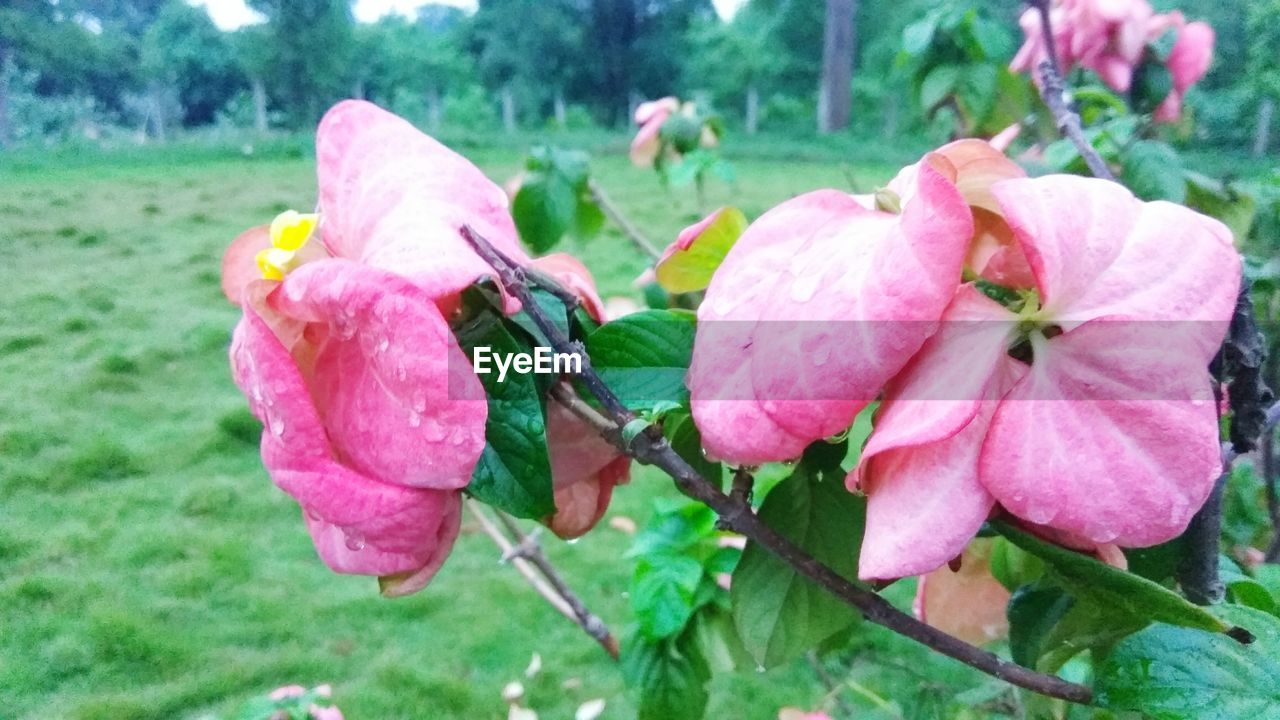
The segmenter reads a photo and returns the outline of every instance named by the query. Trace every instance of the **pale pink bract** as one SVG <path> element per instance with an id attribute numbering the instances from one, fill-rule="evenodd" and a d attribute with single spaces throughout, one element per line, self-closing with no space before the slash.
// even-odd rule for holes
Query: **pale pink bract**
<path id="1" fill-rule="evenodd" d="M 902 215 L 865 209 L 853 196 L 833 190 L 811 192 L 777 206 L 751 224 L 727 255 L 711 280 L 701 307 L 688 383 L 693 413 L 707 450 L 715 456 L 742 465 L 797 458 L 809 442 L 841 432 L 922 345 L 954 293 L 973 227 L 970 211 L 954 184 L 932 166 L 923 163 L 910 184 L 914 200 L 904 203 Z"/>
<path id="2" fill-rule="evenodd" d="M 873 433 L 849 482 L 868 493 L 868 519 L 858 572 L 865 579 L 885 579 L 928 572 L 958 555 L 997 503 L 1014 516 L 1095 545 L 1149 546 L 1179 535 L 1220 474 L 1218 430 L 1207 368 L 1225 333 L 1239 287 L 1241 260 L 1224 225 L 1176 204 L 1141 202 L 1116 183 L 1068 176 L 997 182 L 992 189 L 1034 272 L 1040 307 L 1030 315 L 1018 316 L 968 285 L 961 286 L 944 319 L 944 327 L 889 387 Z M 1029 333 L 1031 365 L 1011 359 L 1006 351 L 1028 321 L 1041 329 Z"/>

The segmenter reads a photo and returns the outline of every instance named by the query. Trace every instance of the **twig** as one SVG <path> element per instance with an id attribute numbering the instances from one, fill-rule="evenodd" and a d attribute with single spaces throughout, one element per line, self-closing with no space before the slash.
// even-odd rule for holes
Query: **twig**
<path id="1" fill-rule="evenodd" d="M 654 260 L 661 258 L 661 253 L 657 248 L 620 210 L 599 184 L 593 180 L 588 180 L 588 188 L 592 197 L 609 219 L 638 247 Z"/>
<path id="2" fill-rule="evenodd" d="M 464 503 L 471 514 L 502 552 L 502 560 L 511 564 L 544 600 L 565 617 L 579 625 L 589 635 L 598 642 L 613 659 L 619 659 L 619 645 L 600 619 L 589 611 L 566 585 L 543 555 L 535 540 L 516 531 L 517 545 L 512 542 L 474 500 L 467 499 Z"/>
<path id="3" fill-rule="evenodd" d="M 1177 580 L 1187 598 L 1195 604 L 1208 605 L 1221 602 L 1225 595 L 1225 587 L 1220 578 L 1220 545 L 1223 492 L 1231 471 L 1235 453 L 1229 444 L 1224 443 L 1222 472 L 1205 502 L 1193 517 L 1183 535 L 1186 551 L 1182 558 L 1177 571 Z"/>
<path id="4" fill-rule="evenodd" d="M 652 425 L 627 443 L 621 431 L 634 417 L 595 373 L 584 353 L 579 378 L 602 405 L 605 414 L 586 402 L 564 383 L 553 386 L 550 395 L 611 443 L 641 463 L 657 467 L 670 475 L 681 492 L 713 509 L 728 527 L 750 539 L 845 603 L 859 610 L 867 619 L 1001 680 L 1047 696 L 1085 704 L 1092 702 L 1091 688 L 1011 663 L 905 614 L 879 595 L 857 585 L 808 554 L 757 517 L 748 505 L 730 497 L 691 467 Z M 505 263 L 488 242 L 466 226 L 461 232 L 480 256 L 492 265 L 507 291 L 524 302 L 530 294 L 515 266 Z M 557 352 L 575 352 L 576 345 L 541 315 L 542 309 L 528 301 L 525 307 Z"/>
<path id="5" fill-rule="evenodd" d="M 535 566 L 551 586 L 565 602 L 571 610 L 573 619 L 611 655 L 615 660 L 619 658 L 619 644 L 606 625 L 598 616 L 591 612 L 565 581 L 553 564 L 548 559 L 534 536 L 526 536 L 512 517 L 501 511 L 495 511 L 499 520 L 511 535 L 519 541 L 515 550 L 523 558 Z"/>
<path id="6" fill-rule="evenodd" d="M 1115 177 L 1101 156 L 1084 135 L 1080 116 L 1072 107 L 1058 62 L 1050 12 L 1050 0 L 1029 0 L 1029 4 L 1037 10 L 1041 20 L 1041 27 L 1045 42 L 1048 58 L 1040 63 L 1038 69 L 1040 80 L 1040 91 L 1042 99 L 1053 115 L 1059 132 L 1073 143 L 1095 177 L 1115 181 Z"/>

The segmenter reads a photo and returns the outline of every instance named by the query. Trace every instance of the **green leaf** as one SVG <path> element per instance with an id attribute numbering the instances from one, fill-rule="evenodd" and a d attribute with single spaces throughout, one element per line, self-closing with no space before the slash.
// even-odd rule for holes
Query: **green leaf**
<path id="1" fill-rule="evenodd" d="M 512 215 L 522 240 L 536 253 L 546 252 L 555 246 L 574 224 L 578 211 L 578 194 L 573 186 L 564 176 L 554 172 L 531 172 L 525 179 L 512 204 Z"/>
<path id="2" fill-rule="evenodd" d="M 674 636 L 682 631 L 695 609 L 695 595 L 703 575 L 703 566 L 695 559 L 685 555 L 670 553 L 655 553 L 639 558 L 631 587 L 631 603 L 641 631 L 648 639 L 658 640 Z"/>
<path id="3" fill-rule="evenodd" d="M 1047 563 L 1052 573 L 1077 600 L 1088 601 L 1112 610 L 1126 612 L 1135 617 L 1216 632 L 1228 632 L 1231 628 L 1204 608 L 1193 604 L 1178 594 L 1154 582 L 1110 566 L 1091 557 L 1050 543 L 1001 521 L 995 521 L 990 524 L 1002 535 L 1022 549 L 1039 557 Z"/>
<path id="4" fill-rule="evenodd" d="M 1074 601 L 1061 588 L 1043 583 L 1036 583 L 1015 589 L 1009 601 L 1006 612 L 1009 622 L 1009 639 L 1011 655 L 1014 662 L 1033 669 L 1044 648 L 1046 638 L 1060 619 L 1069 611 Z"/>
<path id="5" fill-rule="evenodd" d="M 927 51 L 932 43 L 939 20 L 939 15 L 935 12 L 928 15 L 924 18 L 907 26 L 903 32 L 902 41 L 902 48 L 908 55 L 918 56 Z"/>
<path id="6" fill-rule="evenodd" d="M 1275 717 L 1280 698 L 1280 620 L 1260 611 L 1233 604 L 1216 608 L 1224 620 L 1249 630 L 1257 639 L 1251 644 L 1242 644 L 1226 636 L 1160 624 L 1156 624 L 1118 643 L 1098 669 L 1094 698 L 1100 706 L 1114 710 L 1139 712 L 1154 720 L 1258 720 Z"/>
<path id="7" fill-rule="evenodd" d="M 679 501 L 673 506 L 660 510 L 654 517 L 636 536 L 631 548 L 626 553 L 626 557 L 637 557 L 657 553 L 683 553 L 714 534 L 716 518 L 714 511 L 702 504 L 688 501 Z"/>
<path id="8" fill-rule="evenodd" d="M 545 411 L 542 389 L 534 374 L 508 373 L 503 382 L 498 382 L 498 373 L 477 374 L 485 390 L 488 400 L 488 416 L 485 430 L 486 444 L 467 489 L 475 498 L 518 517 L 540 519 L 554 512 L 555 508 L 551 471 L 545 435 Z M 513 326 L 496 314 L 475 288 L 464 292 L 464 307 L 479 308 L 475 315 L 463 321 L 455 330 L 459 343 L 470 358 L 475 347 L 488 345 L 495 354 L 530 352 L 530 347 L 513 332 Z"/>
<path id="9" fill-rule="evenodd" d="M 705 712 L 708 697 L 705 682 L 691 658 L 672 641 L 651 642 L 638 635 L 623 644 L 621 668 L 626 683 L 636 696 L 637 720 L 700 720 Z"/>
<path id="10" fill-rule="evenodd" d="M 1186 174 L 1187 190 L 1186 203 L 1190 207 L 1219 220 L 1226 224 L 1238 242 L 1248 238 L 1257 214 L 1257 205 L 1254 197 L 1230 183 L 1226 183 L 1189 170 Z"/>
<path id="11" fill-rule="evenodd" d="M 1055 673 L 1072 658 L 1086 650 L 1107 650 L 1118 641 L 1146 627 L 1150 621 L 1121 612 L 1117 613 L 1087 601 L 1075 601 L 1053 627 L 1044 640 L 1039 658 L 1033 667 L 1042 672 Z"/>
<path id="12" fill-rule="evenodd" d="M 734 620 L 745 646 L 762 667 L 775 667 L 807 651 L 852 624 L 858 617 L 844 604 L 753 541 L 748 543 L 733 575 L 730 593 Z M 843 472 L 838 464 L 846 449 L 821 442 L 815 444 L 789 476 L 770 491 L 758 512 L 761 520 L 846 578 L 856 582 L 858 554 L 865 520 L 865 500 L 846 491 Z"/>
<path id="13" fill-rule="evenodd" d="M 553 294 L 539 287 L 532 287 L 528 290 L 544 316 L 566 337 L 570 337 L 570 323 L 565 304 Z M 529 315 L 527 307 L 520 310 L 508 319 L 526 332 L 536 344 L 549 348 L 553 345 Z M 500 310 L 501 301 L 496 294 L 490 297 L 493 305 Z"/>
<path id="14" fill-rule="evenodd" d="M 747 217 L 735 207 L 725 207 L 716 212 L 713 219 L 692 241 L 689 247 L 661 260 L 655 268 L 657 281 L 667 290 L 674 293 L 695 292 L 706 288 L 712 276 L 730 249 L 745 230 L 748 224 Z"/>
<path id="15" fill-rule="evenodd" d="M 1037 557 L 1012 544 L 1005 538 L 998 537 L 993 539 L 989 564 L 992 574 L 1004 587 L 1012 592 L 1041 578 L 1045 570 L 1044 562 Z"/>
<path id="16" fill-rule="evenodd" d="M 931 69 L 920 84 L 920 103 L 925 112 L 930 112 L 940 105 L 955 91 L 961 76 L 961 68 L 953 65 L 941 65 Z"/>
<path id="17" fill-rule="evenodd" d="M 631 314 L 602 326 L 587 337 L 586 345 L 594 367 L 601 377 L 614 391 L 628 408 L 635 410 L 648 409 L 664 402 L 686 404 L 689 396 L 683 381 L 690 362 L 695 326 L 692 313 L 663 310 L 650 310 Z"/>
<path id="18" fill-rule="evenodd" d="M 697 613 L 689 630 L 689 636 L 693 646 L 697 648 L 699 655 L 706 660 L 711 672 L 728 672 L 745 669 L 754 669 L 754 662 L 738 635 L 730 613 L 718 608 L 710 607 Z"/>
<path id="19" fill-rule="evenodd" d="M 1176 151 L 1166 143 L 1150 140 L 1138 140 L 1130 146 L 1124 156 L 1124 166 L 1121 179 L 1138 196 L 1146 200 L 1165 200 L 1182 204 L 1186 195 L 1186 184 L 1183 167 Z"/>
<path id="20" fill-rule="evenodd" d="M 606 218 L 600 206 L 588 195 L 579 195 L 577 203 L 573 224 L 570 231 L 573 236 L 580 240 L 588 240 L 598 235 L 603 228 Z"/>

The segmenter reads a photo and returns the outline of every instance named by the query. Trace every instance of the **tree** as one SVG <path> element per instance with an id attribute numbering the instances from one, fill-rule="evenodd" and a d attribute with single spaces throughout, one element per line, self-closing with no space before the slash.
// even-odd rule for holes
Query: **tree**
<path id="1" fill-rule="evenodd" d="M 439 130 L 443 109 L 443 96 L 472 77 L 474 70 L 472 63 L 461 47 L 457 35 L 457 21 L 442 23 L 439 10 L 427 6 L 417 22 L 395 15 L 390 15 L 371 25 L 360 27 L 368 52 L 362 65 L 367 95 L 391 106 L 399 93 L 408 92 L 421 96 L 425 99 L 428 128 L 434 131 Z"/>
<path id="2" fill-rule="evenodd" d="M 349 0 L 250 0 L 249 6 L 268 17 L 268 42 L 271 58 L 266 79 L 267 88 L 276 99 L 282 102 L 284 114 L 292 125 L 301 127 L 314 123 L 328 104 L 344 95 L 349 88 L 353 38 L 353 20 Z"/>
<path id="3" fill-rule="evenodd" d="M 517 118 L 517 98 L 533 109 L 551 102 L 563 107 L 563 92 L 582 65 L 582 35 L 571 4 L 565 0 L 482 0 L 471 23 L 470 45 L 487 86 L 499 88 L 502 100 L 504 124 L 509 132 L 514 129 Z"/>
<path id="4" fill-rule="evenodd" d="M 230 47 L 225 36 L 214 25 L 205 11 L 178 0 L 170 0 L 162 8 L 142 37 L 140 55 L 142 72 L 153 94 L 153 100 L 160 100 L 155 94 L 170 94 L 176 99 L 182 123 L 187 125 L 204 124 L 212 121 L 216 113 L 241 86 Z M 157 110 L 164 111 L 163 104 L 156 102 Z M 165 117 L 162 111 L 157 119 L 162 123 Z"/>
<path id="5" fill-rule="evenodd" d="M 846 128 L 849 122 L 852 100 L 852 76 L 856 36 L 855 30 L 856 0 L 827 0 L 823 52 L 822 75 L 819 98 L 818 129 L 822 134 Z"/>
<path id="6" fill-rule="evenodd" d="M 248 25 L 235 32 L 231 39 L 231 43 L 236 63 L 247 78 L 250 85 L 254 109 L 254 130 L 264 134 L 269 128 L 266 82 L 271 71 L 273 55 L 270 43 L 271 31 L 266 25 Z"/>

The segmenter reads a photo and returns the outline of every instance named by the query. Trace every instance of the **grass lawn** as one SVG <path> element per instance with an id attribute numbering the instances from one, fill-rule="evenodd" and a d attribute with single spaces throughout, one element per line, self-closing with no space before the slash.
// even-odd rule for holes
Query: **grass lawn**
<path id="1" fill-rule="evenodd" d="M 256 426 L 229 377 L 225 351 L 238 311 L 224 301 L 218 287 L 220 251 L 237 232 L 287 209 L 314 205 L 313 161 L 277 151 L 243 155 L 233 149 L 168 149 L 0 158 L 0 583 L 0 718 L 13 719 L 229 718 L 246 699 L 283 684 L 330 682 L 348 719 L 506 717 L 499 690 L 510 680 L 522 679 L 541 718 L 567 718 L 588 698 L 607 698 L 606 719 L 633 717 L 617 671 L 596 645 L 537 598 L 476 528 L 467 525 L 452 555 L 429 589 L 408 599 L 383 600 L 373 579 L 333 575 L 317 560 L 293 500 L 272 487 L 258 459 Z M 855 687 L 845 694 L 860 718 L 953 717 L 957 692 L 991 687 L 979 675 L 867 626 L 844 653 Z M 753 216 L 786 197 L 817 187 L 869 188 L 892 172 L 889 164 L 737 159 L 738 187 L 712 186 L 710 202 L 732 201 Z M 605 524 L 574 545 L 547 539 L 548 551 L 591 607 L 621 632 L 626 623 L 630 562 L 620 559 L 630 540 Z M 708 718 L 766 719 L 782 705 L 816 706 L 825 692 L 807 664 L 716 679 Z M 691 200 L 663 193 L 655 179 L 613 153 L 595 161 L 597 179 L 660 246 L 699 215 Z M 593 269 L 604 295 L 627 294 L 645 259 L 613 231 L 574 250 Z M 645 522 L 655 497 L 675 495 L 668 481 L 640 470 L 609 511 Z M 463 149 L 499 182 L 519 168 L 520 153 L 507 147 Z M 531 681 L 522 676 L 532 653 L 541 653 L 544 670 Z"/>

